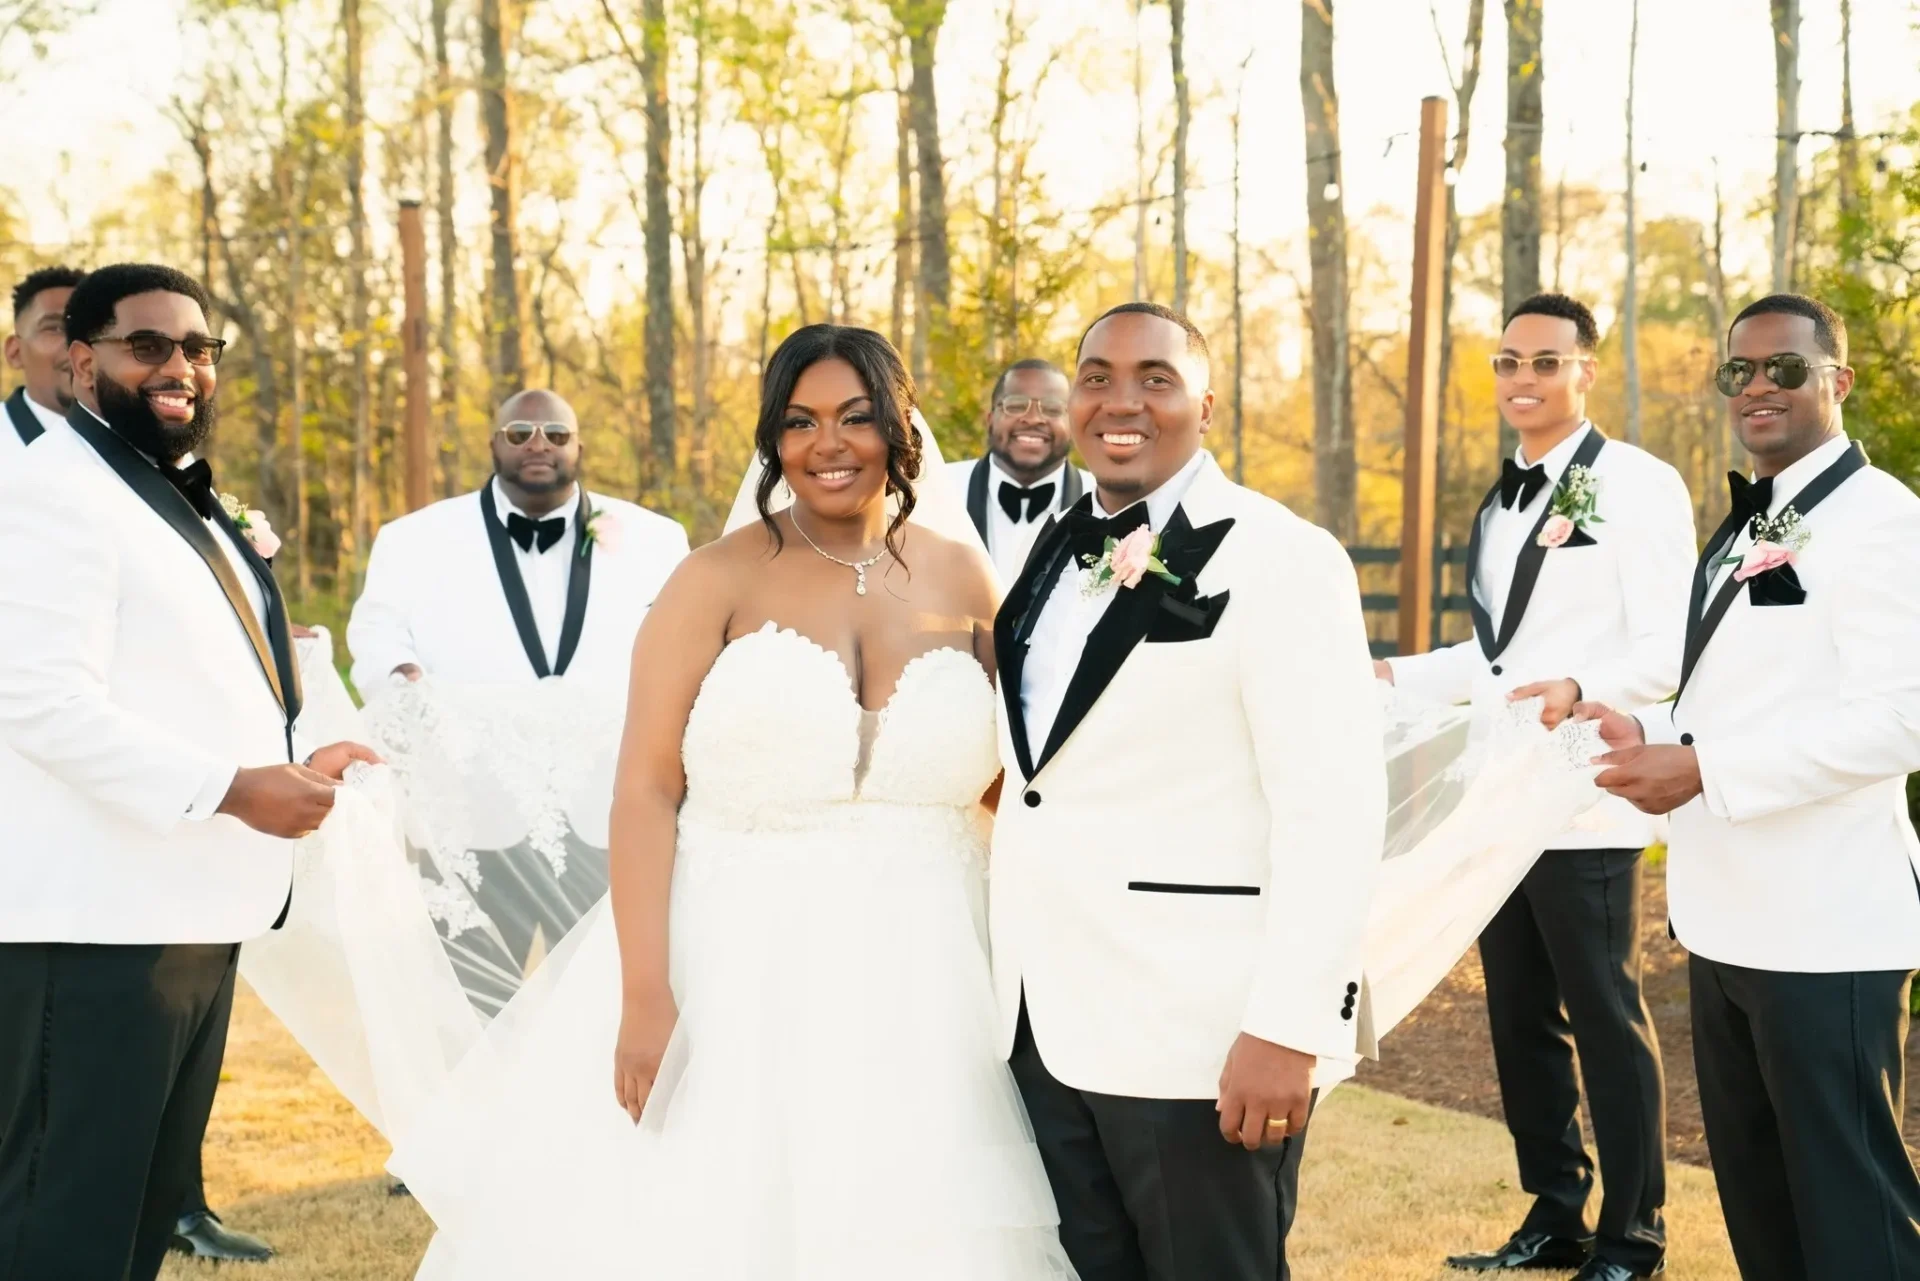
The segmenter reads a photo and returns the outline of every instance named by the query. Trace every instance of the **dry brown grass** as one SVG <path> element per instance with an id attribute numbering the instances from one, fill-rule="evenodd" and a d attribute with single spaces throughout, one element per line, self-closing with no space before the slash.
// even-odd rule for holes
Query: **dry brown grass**
<path id="1" fill-rule="evenodd" d="M 207 1144 L 206 1167 L 211 1201 L 232 1226 L 264 1235 L 280 1249 L 279 1259 L 258 1268 L 223 1267 L 172 1261 L 161 1276 L 173 1281 L 407 1281 L 422 1255 L 432 1227 L 412 1200 L 389 1198 L 381 1169 L 387 1149 L 244 987 L 237 1000 L 227 1068 Z M 1527 1203 L 1517 1188 L 1510 1143 L 1502 1126 L 1486 1120 L 1347 1085 L 1335 1093 L 1314 1123 L 1303 1174 L 1302 1204 L 1294 1239 L 1299 1281 L 1461 1281 L 1438 1265 L 1438 1257 L 1455 1249 L 1495 1245 L 1518 1220 Z M 1676 1281 L 1736 1281 L 1710 1179 L 1705 1170 L 1677 1165 L 1670 1170 L 1668 1215 L 1673 1251 L 1668 1275 Z"/>

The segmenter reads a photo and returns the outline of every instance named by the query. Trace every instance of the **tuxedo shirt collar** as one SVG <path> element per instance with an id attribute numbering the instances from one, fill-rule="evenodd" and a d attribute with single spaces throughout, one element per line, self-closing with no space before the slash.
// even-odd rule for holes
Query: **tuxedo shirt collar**
<path id="1" fill-rule="evenodd" d="M 1149 526 L 1156 531 L 1162 530 L 1212 457 L 1203 445 L 1176 474 L 1143 499 L 1125 504 L 1121 510 L 1125 511 L 1144 501 L 1147 506 Z M 1109 517 L 1121 513 L 1108 511 L 1101 499 L 1096 485 L 1091 492 L 1092 509 L 1094 516 Z"/>
<path id="2" fill-rule="evenodd" d="M 509 514 L 517 513 L 531 520 L 551 519 L 556 517 L 567 518 L 578 503 L 580 490 L 577 482 L 570 488 L 566 500 L 544 516 L 538 517 L 531 516 L 513 503 L 496 475 L 489 483 L 494 493 L 496 508 L 503 524 Z"/>
<path id="3" fill-rule="evenodd" d="M 1776 475 L 1772 488 L 1772 499 L 1769 516 L 1775 515 L 1784 510 L 1802 490 L 1851 448 L 1852 442 L 1843 430 Z"/>
<path id="4" fill-rule="evenodd" d="M 1024 490 L 1049 483 L 1056 484 L 1056 491 L 1051 503 L 1052 508 L 1058 509 L 1063 488 L 1061 481 L 1070 460 L 1063 458 L 1058 466 L 1046 475 L 1038 478 L 1029 484 L 1014 477 L 1004 469 L 997 457 L 989 452 L 987 457 L 992 487 L 989 493 L 997 493 L 999 484 L 1010 484 L 1019 489 Z"/>
<path id="5" fill-rule="evenodd" d="M 1517 465 L 1525 469 L 1536 464 L 1542 466 L 1550 485 L 1557 485 L 1580 446 L 1594 428 L 1590 420 L 1583 420 L 1579 427 L 1565 439 L 1549 450 L 1543 458 L 1531 461 L 1526 457 L 1523 444 L 1517 445 L 1513 456 Z"/>

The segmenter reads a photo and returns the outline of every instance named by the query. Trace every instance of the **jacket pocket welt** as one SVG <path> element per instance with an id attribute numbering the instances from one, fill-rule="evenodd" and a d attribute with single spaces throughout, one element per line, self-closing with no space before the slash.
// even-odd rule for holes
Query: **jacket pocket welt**
<path id="1" fill-rule="evenodd" d="M 1230 896 L 1258 896 L 1263 891 L 1257 886 L 1170 883 L 1143 881 L 1132 881 L 1126 886 L 1130 891 L 1151 893 Z"/>

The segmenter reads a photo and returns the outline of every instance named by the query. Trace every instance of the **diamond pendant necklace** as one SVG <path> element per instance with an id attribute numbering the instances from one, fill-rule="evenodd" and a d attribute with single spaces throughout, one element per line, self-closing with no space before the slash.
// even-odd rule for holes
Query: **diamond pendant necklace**
<path id="1" fill-rule="evenodd" d="M 856 575 L 856 594 L 862 596 L 867 594 L 866 576 L 868 570 L 876 564 L 888 551 L 884 544 L 881 551 L 861 562 L 848 561 L 826 552 L 809 536 L 797 518 L 797 512 L 791 512 L 792 519 L 796 529 L 812 549 L 820 556 L 832 562 L 854 570 Z"/>

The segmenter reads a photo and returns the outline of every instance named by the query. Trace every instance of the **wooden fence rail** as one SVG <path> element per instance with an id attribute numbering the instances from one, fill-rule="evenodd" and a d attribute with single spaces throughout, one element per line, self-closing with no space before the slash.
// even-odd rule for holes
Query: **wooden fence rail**
<path id="1" fill-rule="evenodd" d="M 1402 549 L 1396 546 L 1358 546 L 1346 548 L 1361 579 L 1363 609 L 1366 613 L 1371 652 L 1375 658 L 1394 656 L 1400 650 L 1397 638 L 1401 598 L 1399 591 L 1366 591 L 1371 578 L 1398 583 Z M 1467 547 L 1446 540 L 1435 543 L 1433 558 L 1433 591 L 1429 648 L 1437 648 L 1448 641 L 1444 622 L 1449 615 L 1466 617 L 1470 610 L 1466 579 Z M 1368 573 L 1369 566 L 1386 567 L 1387 573 Z"/>

